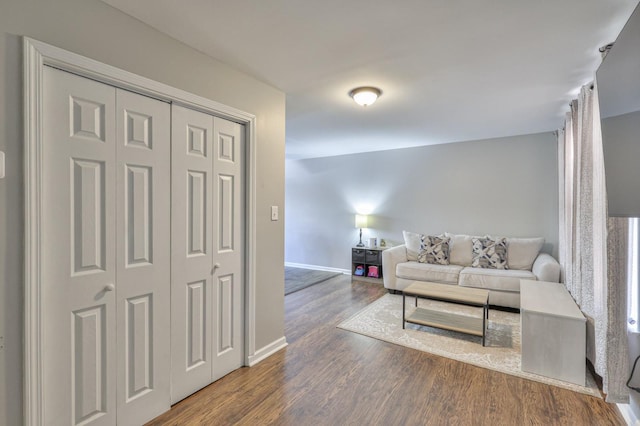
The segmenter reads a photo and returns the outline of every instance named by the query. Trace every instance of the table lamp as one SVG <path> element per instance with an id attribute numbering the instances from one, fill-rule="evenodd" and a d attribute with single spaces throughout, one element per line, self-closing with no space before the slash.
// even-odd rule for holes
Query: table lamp
<path id="1" fill-rule="evenodd" d="M 358 247 L 364 247 L 364 245 L 362 241 L 362 228 L 366 228 L 367 226 L 367 216 L 365 215 L 357 215 L 359 214 L 355 215 L 355 226 L 356 228 L 360 228 L 360 236 L 359 243 L 355 246 Z"/>

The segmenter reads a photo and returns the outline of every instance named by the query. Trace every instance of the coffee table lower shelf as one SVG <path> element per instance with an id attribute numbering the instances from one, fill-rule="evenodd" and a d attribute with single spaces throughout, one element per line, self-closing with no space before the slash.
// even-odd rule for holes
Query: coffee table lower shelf
<path id="1" fill-rule="evenodd" d="M 422 308 L 416 308 L 404 321 L 415 324 L 443 329 L 479 336 L 484 338 L 484 323 L 483 318 L 473 317 Z"/>
<path id="2" fill-rule="evenodd" d="M 482 338 L 482 346 L 486 345 L 486 334 L 489 315 L 489 307 L 488 302 L 489 294 L 488 290 L 463 287 L 445 284 L 426 282 L 413 282 L 402 291 L 402 326 L 404 330 L 406 322 L 479 336 Z M 418 307 L 418 298 L 422 298 L 444 302 L 482 308 L 482 317 L 469 316 L 440 310 Z M 415 310 L 406 316 L 406 296 L 415 297 Z"/>

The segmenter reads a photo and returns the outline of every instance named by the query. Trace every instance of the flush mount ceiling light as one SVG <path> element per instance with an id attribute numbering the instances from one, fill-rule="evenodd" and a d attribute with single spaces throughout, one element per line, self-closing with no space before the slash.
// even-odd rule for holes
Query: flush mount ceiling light
<path id="1" fill-rule="evenodd" d="M 358 87 L 349 92 L 349 96 L 353 98 L 356 103 L 360 105 L 365 107 L 374 103 L 381 94 L 381 90 L 375 87 Z"/>

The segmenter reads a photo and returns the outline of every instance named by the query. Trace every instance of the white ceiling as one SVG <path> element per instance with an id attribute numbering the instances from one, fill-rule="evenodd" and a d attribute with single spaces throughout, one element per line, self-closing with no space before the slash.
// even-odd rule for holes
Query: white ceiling
<path id="1" fill-rule="evenodd" d="M 591 81 L 601 58 L 597 48 L 614 40 L 637 4 L 637 0 L 564 0 L 560 1 L 468 0 L 152 0 L 102 0 L 166 34 L 284 91 L 287 99 L 286 158 L 308 158 L 550 131 L 560 127 L 570 100 L 576 96 L 581 85 Z M 376 104 L 365 109 L 355 104 L 348 96 L 349 90 L 362 85 L 375 85 L 384 92 Z"/>

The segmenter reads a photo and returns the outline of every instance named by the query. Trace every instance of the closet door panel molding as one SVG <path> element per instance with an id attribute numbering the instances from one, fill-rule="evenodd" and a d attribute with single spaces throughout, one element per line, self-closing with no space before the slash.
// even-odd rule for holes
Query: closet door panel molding
<path id="1" fill-rule="evenodd" d="M 116 144 L 118 201 L 117 206 L 117 290 L 118 392 L 118 423 L 142 424 L 170 408 L 170 378 L 168 372 L 170 368 L 170 319 L 168 315 L 170 302 L 170 104 L 124 90 L 118 89 L 116 93 Z"/>
<path id="2" fill-rule="evenodd" d="M 215 290 L 214 295 L 214 310 L 217 314 L 217 325 L 214 331 L 214 350 L 213 377 L 215 381 L 244 364 L 244 341 L 243 337 L 244 321 L 244 274 L 243 261 L 244 251 L 243 214 L 245 202 L 242 194 L 244 168 L 244 135 L 243 126 L 225 119 L 214 117 L 214 155 L 213 170 L 215 178 L 213 192 L 216 209 L 215 222 L 215 244 L 214 263 L 219 266 L 214 271 Z"/>
<path id="3" fill-rule="evenodd" d="M 171 402 L 175 403 L 211 383 L 212 352 L 211 325 L 213 320 L 211 299 L 212 281 L 212 246 L 213 199 L 211 195 L 212 179 L 212 168 L 211 149 L 213 133 L 213 123 L 210 115 L 173 105 L 172 110 L 172 239 L 171 327 L 172 381 Z"/>
<path id="4" fill-rule="evenodd" d="M 44 71 L 45 88 L 43 110 L 47 112 L 44 117 L 43 136 L 42 201 L 47 210 L 42 219 L 42 315 L 45 320 L 42 328 L 43 367 L 46 374 L 42 391 L 46 398 L 43 411 L 50 423 L 69 424 L 113 424 L 116 419 L 116 342 L 115 323 L 117 304 L 114 292 L 109 290 L 117 280 L 115 243 L 116 219 L 114 207 L 116 198 L 115 88 L 48 67 Z"/>

